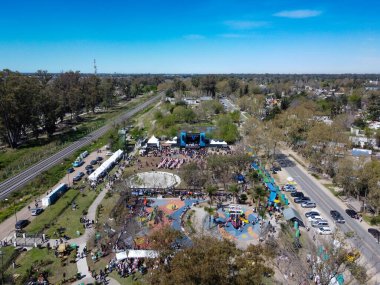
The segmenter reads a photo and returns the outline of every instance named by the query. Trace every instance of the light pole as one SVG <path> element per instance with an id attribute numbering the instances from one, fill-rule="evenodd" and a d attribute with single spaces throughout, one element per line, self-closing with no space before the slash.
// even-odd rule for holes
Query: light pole
<path id="1" fill-rule="evenodd" d="M 17 224 L 17 217 L 16 212 L 15 201 L 13 201 L 14 213 L 16 222 Z M 5 201 L 9 201 L 6 197 Z"/>

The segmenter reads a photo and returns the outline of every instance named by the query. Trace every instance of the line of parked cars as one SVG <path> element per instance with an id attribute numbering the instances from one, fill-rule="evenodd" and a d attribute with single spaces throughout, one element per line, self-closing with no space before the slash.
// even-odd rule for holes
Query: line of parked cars
<path id="1" fill-rule="evenodd" d="M 296 186 L 295 186 L 291 184 L 287 184 L 282 187 L 282 189 L 283 191 L 290 192 L 291 197 L 295 198 L 294 199 L 294 202 L 298 204 L 301 204 L 301 207 L 306 208 L 314 208 L 316 207 L 316 203 L 312 201 L 311 200 L 309 197 L 304 196 L 304 194 L 296 189 Z"/>
<path id="2" fill-rule="evenodd" d="M 91 160 L 90 164 L 89 164 L 85 166 L 86 174 L 89 175 L 93 172 L 95 171 L 94 166 L 95 165 L 99 163 L 99 162 L 103 160 L 103 158 L 99 156 L 95 160 Z M 80 181 L 85 175 L 83 172 L 78 172 L 73 178 L 73 183 Z M 68 173 L 72 173 L 75 172 L 74 168 L 72 167 L 68 169 L 67 170 Z"/>
<path id="3" fill-rule="evenodd" d="M 317 209 L 313 209 L 305 214 L 307 219 L 311 224 L 311 226 L 317 229 L 317 233 L 321 235 L 328 235 L 332 234 L 332 231 L 327 220 L 322 217 L 320 213 Z M 282 191 L 290 192 L 290 196 L 294 198 L 294 203 L 299 204 L 304 208 L 316 208 L 316 203 L 312 201 L 309 197 L 305 196 L 303 192 L 297 190 L 296 186 L 291 184 L 287 184 L 282 187 Z"/>
<path id="4" fill-rule="evenodd" d="M 328 235 L 332 234 L 332 231 L 327 220 L 323 218 L 319 211 L 315 209 L 306 213 L 305 214 L 306 217 L 311 224 L 312 227 L 317 228 L 317 233 L 321 235 Z"/>

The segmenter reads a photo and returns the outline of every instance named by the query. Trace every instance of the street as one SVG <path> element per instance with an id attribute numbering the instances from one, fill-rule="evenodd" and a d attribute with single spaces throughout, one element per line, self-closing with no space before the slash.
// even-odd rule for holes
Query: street
<path id="1" fill-rule="evenodd" d="M 162 97 L 162 93 L 159 94 L 140 104 L 120 116 L 112 123 L 107 124 L 75 142 L 71 144 L 55 154 L 49 157 L 44 159 L 23 171 L 16 175 L 0 183 L 0 199 L 6 198 L 9 194 L 25 185 L 36 177 L 41 173 L 49 169 L 74 153 L 78 150 L 99 138 L 109 130 L 115 124 L 117 124 L 133 116 L 133 115 L 155 103 Z"/>
<path id="2" fill-rule="evenodd" d="M 367 262 L 368 266 L 366 266 L 367 271 L 380 273 L 380 246 L 377 242 L 366 230 L 360 223 L 359 221 L 351 218 L 345 212 L 346 208 L 342 207 L 341 203 L 338 202 L 337 198 L 332 195 L 327 189 L 323 189 L 319 183 L 315 182 L 313 177 L 309 174 L 296 163 L 290 163 L 284 167 L 284 168 L 294 179 L 305 194 L 305 196 L 309 196 L 312 201 L 316 202 L 318 209 L 322 212 L 325 217 L 330 217 L 330 210 L 336 210 L 340 212 L 346 221 L 344 224 L 335 224 L 343 233 L 351 232 L 355 232 L 355 237 L 345 239 L 348 241 L 356 248 L 360 251 L 361 255 L 364 256 Z"/>

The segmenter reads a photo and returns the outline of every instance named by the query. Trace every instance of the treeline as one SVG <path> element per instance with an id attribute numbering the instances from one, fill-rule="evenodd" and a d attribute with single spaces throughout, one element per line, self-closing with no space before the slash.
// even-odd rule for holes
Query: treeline
<path id="1" fill-rule="evenodd" d="M 135 97 L 139 94 L 156 89 L 162 79 L 154 77 L 135 77 L 125 78 L 99 77 L 95 75 L 82 75 L 78 72 L 71 71 L 55 75 L 50 74 L 46 71 L 38 71 L 34 74 L 26 75 L 8 70 L 2 70 L 0 74 L 0 135 L 3 141 L 13 148 L 17 147 L 23 140 L 32 136 L 37 139 L 40 135 L 45 133 L 50 137 L 55 133 L 58 123 L 63 121 L 66 115 L 70 115 L 70 119 L 79 120 L 81 112 L 95 112 L 97 107 L 108 108 L 112 107 L 116 102 L 117 97 L 128 99 Z"/>

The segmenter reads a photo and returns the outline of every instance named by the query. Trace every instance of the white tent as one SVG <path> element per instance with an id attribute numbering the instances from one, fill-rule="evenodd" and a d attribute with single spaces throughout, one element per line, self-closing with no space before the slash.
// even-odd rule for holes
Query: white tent
<path id="1" fill-rule="evenodd" d="M 224 141 L 212 140 L 211 138 L 209 145 L 212 146 L 218 146 L 227 147 L 227 143 Z"/>
<path id="2" fill-rule="evenodd" d="M 128 251 L 116 253 L 116 258 L 118 261 L 123 260 L 129 258 L 157 258 L 158 256 L 158 252 L 153 250 L 128 250 Z"/>
<path id="3" fill-rule="evenodd" d="M 147 144 L 148 146 L 152 146 L 159 147 L 159 141 L 154 135 L 148 140 Z"/>
<path id="4" fill-rule="evenodd" d="M 114 164 L 116 162 L 122 157 L 123 153 L 123 151 L 122 150 L 118 150 L 108 159 L 103 163 L 102 162 L 101 166 L 96 169 L 88 178 L 91 181 L 97 181 L 100 176 L 101 176 L 111 168 Z"/>

